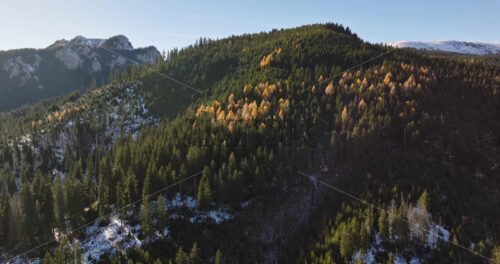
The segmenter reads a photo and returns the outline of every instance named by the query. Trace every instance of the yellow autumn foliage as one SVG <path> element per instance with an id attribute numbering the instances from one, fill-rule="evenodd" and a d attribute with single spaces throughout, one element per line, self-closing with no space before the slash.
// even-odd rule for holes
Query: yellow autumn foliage
<path id="1" fill-rule="evenodd" d="M 392 75 L 389 71 L 385 76 L 384 80 L 383 81 L 384 84 L 389 85 L 392 81 L 393 76 Z"/>
<path id="2" fill-rule="evenodd" d="M 325 94 L 328 95 L 333 95 L 334 91 L 333 83 L 331 81 L 325 89 Z"/>
<path id="3" fill-rule="evenodd" d="M 282 50 L 281 48 L 275 50 L 269 54 L 264 56 L 261 61 L 260 64 L 261 67 L 265 67 L 269 65 L 272 60 L 274 55 L 276 54 L 280 54 Z"/>
<path id="4" fill-rule="evenodd" d="M 345 121 L 349 118 L 347 107 L 347 106 L 344 106 L 344 108 L 341 114 L 341 118 L 344 122 Z"/>
<path id="5" fill-rule="evenodd" d="M 265 99 L 263 100 L 262 100 L 257 111 L 260 117 L 265 117 L 267 114 L 271 106 L 270 102 Z"/>
<path id="6" fill-rule="evenodd" d="M 219 114 L 218 112 L 217 119 L 217 121 L 222 121 L 222 123 L 225 119 L 225 111 L 223 110 L 221 110 Z"/>
<path id="7" fill-rule="evenodd" d="M 365 99 L 361 99 L 359 103 L 358 104 L 358 110 L 359 110 L 363 109 L 366 105 L 365 101 L 363 100 Z"/>
<path id="8" fill-rule="evenodd" d="M 244 94 L 248 94 L 247 95 L 252 91 L 252 86 L 250 85 L 245 85 L 244 88 Z"/>
<path id="9" fill-rule="evenodd" d="M 229 110 L 226 116 L 225 120 L 228 121 L 236 120 L 236 117 L 233 111 L 231 110 Z"/>

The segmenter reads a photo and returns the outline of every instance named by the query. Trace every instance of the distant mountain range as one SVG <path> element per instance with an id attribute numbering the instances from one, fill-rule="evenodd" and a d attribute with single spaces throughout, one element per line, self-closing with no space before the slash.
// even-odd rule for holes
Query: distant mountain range
<path id="1" fill-rule="evenodd" d="M 500 43 L 495 44 L 493 43 L 469 42 L 463 41 L 434 41 L 430 42 L 416 41 L 397 41 L 389 44 L 392 46 L 400 48 L 409 48 L 431 50 L 438 50 L 442 51 L 458 53 L 462 54 L 481 55 L 495 54 L 500 53 Z"/>
<path id="2" fill-rule="evenodd" d="M 61 95 L 86 88 L 95 79 L 97 85 L 105 84 L 108 80 L 111 69 L 122 69 L 128 64 L 133 63 L 128 58 L 143 63 L 153 63 L 160 54 L 154 46 L 143 48 L 134 49 L 128 38 L 122 35 L 118 35 L 107 39 L 89 39 L 82 36 L 78 36 L 70 40 L 59 40 L 44 49 L 21 49 L 5 51 L 0 51 L 0 111 L 5 111 L 28 103 L 32 103 L 43 99 Z"/>

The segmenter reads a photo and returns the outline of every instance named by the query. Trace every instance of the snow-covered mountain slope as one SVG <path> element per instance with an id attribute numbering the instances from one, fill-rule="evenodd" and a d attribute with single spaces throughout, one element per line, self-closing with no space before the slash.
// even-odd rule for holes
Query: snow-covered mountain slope
<path id="1" fill-rule="evenodd" d="M 390 43 L 391 46 L 401 48 L 410 48 L 430 50 L 437 50 L 458 53 L 462 54 L 481 55 L 493 54 L 500 53 L 500 43 L 483 43 L 477 42 L 455 41 L 434 41 L 430 42 L 414 41 L 398 41 Z"/>
<path id="2" fill-rule="evenodd" d="M 87 88 L 95 80 L 97 86 L 104 85 L 109 78 L 111 69 L 122 69 L 133 60 L 142 63 L 154 63 L 161 54 L 152 46 L 144 48 L 134 48 L 128 38 L 122 35 L 118 35 L 107 39 L 94 39 L 78 36 L 70 40 L 59 40 L 42 50 L 24 49 L 5 51 L 0 51 L 0 111 L 9 110 L 23 104 L 35 102 L 42 99 L 67 94 L 75 90 Z"/>

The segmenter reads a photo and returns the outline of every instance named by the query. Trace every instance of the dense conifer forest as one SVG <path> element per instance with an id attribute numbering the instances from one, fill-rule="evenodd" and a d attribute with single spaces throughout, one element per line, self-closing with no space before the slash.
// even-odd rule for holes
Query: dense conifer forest
<path id="1" fill-rule="evenodd" d="M 152 67 L 127 67 L 124 71 L 112 73 L 108 85 L 22 107 L 0 115 L 0 248 L 4 262 L 19 254 L 24 260 L 37 258 L 43 263 L 229 263 L 340 263 L 400 263 L 415 260 L 425 263 L 491 263 L 500 262 L 500 171 L 500 67 L 494 58 L 463 57 L 398 49 L 364 42 L 346 26 L 330 23 L 230 37 L 219 40 L 202 39 L 192 46 L 171 52 Z M 89 226 L 105 227 L 114 221 L 140 227 L 136 237 L 142 243 L 130 248 L 118 248 L 95 259 L 85 259 L 85 243 Z M 194 208 L 172 206 L 172 200 L 194 199 Z M 211 215 L 221 210 L 228 215 L 223 222 Z"/>

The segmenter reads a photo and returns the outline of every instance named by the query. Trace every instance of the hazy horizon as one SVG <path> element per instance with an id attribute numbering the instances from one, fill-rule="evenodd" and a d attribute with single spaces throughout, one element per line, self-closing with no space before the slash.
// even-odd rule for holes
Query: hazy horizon
<path id="1" fill-rule="evenodd" d="M 256 33 L 276 29 L 296 27 L 307 24 L 334 22 L 348 27 L 364 40 L 373 43 L 390 43 L 396 41 L 422 41 L 451 40 L 493 43 L 500 43 L 500 34 L 495 34 L 499 22 L 500 1 L 494 0 L 473 3 L 465 1 L 444 1 L 437 3 L 431 1 L 411 2 L 387 1 L 383 3 L 373 3 L 369 1 L 354 3 L 315 1 L 304 3 L 296 1 L 257 1 L 249 3 L 233 3 L 229 1 L 220 1 L 215 4 L 190 0 L 190 4 L 175 2 L 152 1 L 146 4 L 133 1 L 125 1 L 119 5 L 109 2 L 67 2 L 60 0 L 41 3 L 33 0 L 24 1 L 0 0 L 0 20 L 5 26 L 0 29 L 1 36 L 0 50 L 6 50 L 24 48 L 44 48 L 61 39 L 71 39 L 78 35 L 90 38 L 107 38 L 120 34 L 127 36 L 135 47 L 156 46 L 160 51 L 189 46 L 202 36 L 214 39 L 247 33 Z"/>

